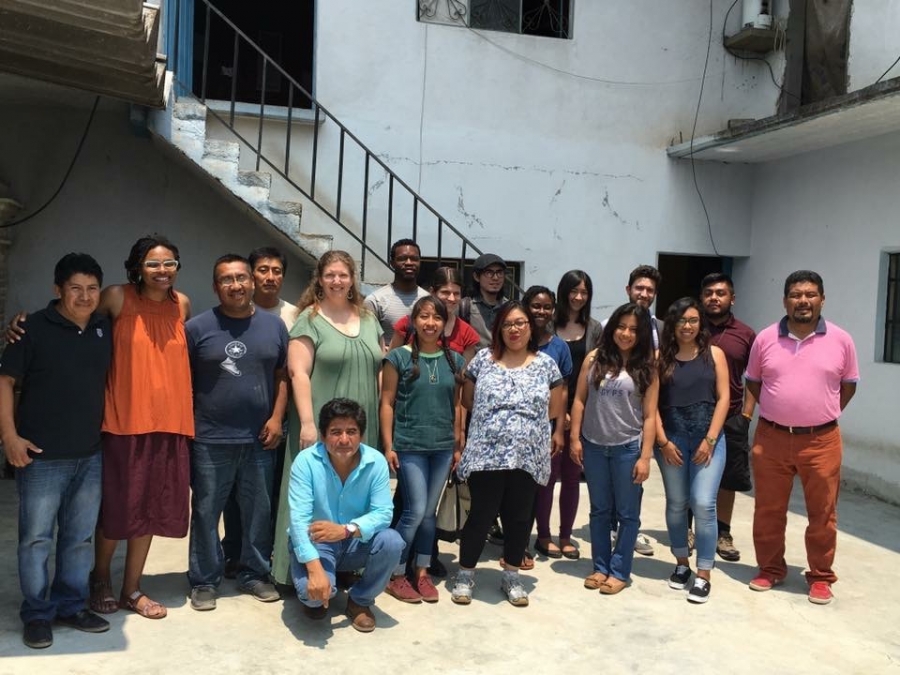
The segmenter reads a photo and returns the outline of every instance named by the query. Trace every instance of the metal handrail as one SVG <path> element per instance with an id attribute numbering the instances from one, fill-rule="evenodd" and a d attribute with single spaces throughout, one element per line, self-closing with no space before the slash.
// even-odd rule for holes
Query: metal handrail
<path id="1" fill-rule="evenodd" d="M 437 219 L 437 260 L 439 265 L 456 261 L 461 272 L 468 254 L 480 255 L 482 251 L 467 237 L 451 224 L 433 207 L 420 196 L 309 92 L 208 0 L 193 0 L 204 5 L 206 17 L 203 44 L 203 57 L 200 96 L 193 95 L 191 83 L 180 80 L 178 56 L 181 0 L 167 0 L 166 9 L 174 8 L 173 57 L 170 61 L 177 95 L 188 95 L 206 105 L 208 60 L 211 23 L 213 15 L 234 33 L 234 48 L 232 68 L 232 82 L 229 111 L 225 117 L 207 106 L 207 110 L 235 136 L 256 154 L 256 170 L 264 163 L 328 216 L 361 246 L 361 278 L 365 278 L 366 256 L 371 255 L 387 267 L 394 223 L 394 196 L 398 185 L 412 196 L 412 238 L 416 241 L 419 227 L 419 207 L 423 207 Z M 242 40 L 263 60 L 258 132 L 255 145 L 235 128 L 235 108 L 237 100 L 238 59 Z M 284 150 L 283 168 L 264 154 L 262 148 L 264 123 L 265 119 L 266 77 L 269 66 L 274 68 L 288 83 L 287 129 Z M 311 102 L 314 114 L 311 165 L 309 173 L 309 188 L 302 186 L 290 176 L 291 138 L 294 89 Z M 341 217 L 345 146 L 348 138 L 364 153 L 364 185 L 361 230 L 359 235 L 344 223 Z M 324 120 L 334 123 L 340 131 L 340 148 L 338 160 L 338 181 L 334 213 L 316 195 L 316 183 L 319 147 L 319 129 Z M 370 166 L 373 160 L 388 176 L 388 200 L 385 256 L 380 255 L 369 242 L 368 201 Z M 462 245 L 460 256 L 443 256 L 443 249 L 445 229 L 460 239 Z"/>

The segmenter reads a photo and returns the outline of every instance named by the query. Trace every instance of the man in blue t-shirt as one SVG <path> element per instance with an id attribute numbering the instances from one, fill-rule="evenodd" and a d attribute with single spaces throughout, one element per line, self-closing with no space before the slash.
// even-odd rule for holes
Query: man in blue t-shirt
<path id="1" fill-rule="evenodd" d="M 238 575 L 239 589 L 266 603 L 281 599 L 269 576 L 273 541 L 270 523 L 273 493 L 274 452 L 282 438 L 282 425 L 288 397 L 286 370 L 288 332 L 281 318 L 256 309 L 253 303 L 254 280 L 248 259 L 230 253 L 216 260 L 213 281 L 220 305 L 188 321 L 186 327 L 192 372 L 195 424 L 195 437 L 191 455 L 192 508 L 188 576 L 191 587 L 191 608 L 201 611 L 216 609 L 217 589 L 223 577 L 224 559 L 217 526 L 231 489 L 236 487 L 244 534 Z"/>

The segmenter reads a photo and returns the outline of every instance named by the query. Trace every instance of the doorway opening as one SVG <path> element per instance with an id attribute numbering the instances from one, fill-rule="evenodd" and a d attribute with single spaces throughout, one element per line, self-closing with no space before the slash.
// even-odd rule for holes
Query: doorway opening
<path id="1" fill-rule="evenodd" d="M 722 272 L 731 275 L 734 260 L 728 257 L 704 256 L 669 254 L 658 254 L 658 268 L 663 278 L 657 295 L 655 315 L 662 320 L 669 306 L 675 301 L 686 296 L 698 298 L 702 279 L 709 273 Z"/>

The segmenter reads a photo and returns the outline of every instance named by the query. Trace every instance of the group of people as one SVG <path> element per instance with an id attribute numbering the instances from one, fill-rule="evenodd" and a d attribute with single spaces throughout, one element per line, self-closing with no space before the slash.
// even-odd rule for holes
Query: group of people
<path id="1" fill-rule="evenodd" d="M 809 600 L 824 604 L 831 600 L 841 446 L 837 419 L 855 391 L 858 369 L 850 335 L 820 317 L 825 295 L 821 276 L 809 270 L 792 273 L 784 285 L 785 318 L 758 334 L 733 316 L 734 283 L 720 272 L 703 278 L 698 299 L 680 298 L 657 320 L 650 311 L 662 279 L 657 269 L 643 264 L 631 272 L 626 301 L 601 323 L 591 317 L 592 281 L 584 270 L 566 272 L 556 290 L 532 285 L 520 301 L 504 298 L 507 264 L 496 254 L 481 255 L 473 265 L 473 290 L 463 298 L 463 280 L 456 268 L 438 267 L 427 290 L 418 286 L 421 252 L 415 240 L 401 239 L 390 250 L 394 281 L 363 299 L 352 257 L 340 250 L 323 254 L 297 306 L 280 297 L 287 259 L 274 247 L 217 259 L 211 278 L 219 305 L 192 318 L 189 299 L 173 287 L 182 262 L 176 246 L 159 234 L 138 239 L 125 262 L 127 283 L 102 288 L 103 271 L 87 254 L 67 254 L 55 267 L 56 298 L 45 309 L 13 320 L 0 366 L 0 437 L 19 489 L 19 564 L 25 644 L 36 649 L 52 645 L 52 621 L 91 633 L 109 630 L 103 615 L 125 608 L 151 620 L 166 617 L 166 607 L 142 592 L 140 583 L 152 536 L 189 537 L 190 607 L 213 610 L 223 578 L 236 578 L 240 590 L 265 603 L 280 600 L 279 585 L 293 585 L 309 619 L 324 619 L 341 582 L 349 584 L 347 610 L 352 626 L 363 633 L 376 628 L 372 605 L 382 591 L 408 604 L 440 600 L 433 578 L 448 575 L 437 556 L 435 511 L 450 474 L 469 485 L 471 508 L 460 533 L 459 567 L 449 589 L 454 604 L 472 602 L 477 564 L 488 537 L 502 544 L 501 589 L 513 606 L 530 602 L 518 571 L 534 567 L 534 551 L 550 558 L 580 558 L 572 534 L 583 473 L 590 500 L 591 571 L 583 586 L 612 596 L 630 585 L 634 552 L 653 555 L 652 543 L 640 533 L 642 489 L 655 457 L 665 488 L 667 530 L 675 567 L 667 583 L 696 604 L 708 601 L 715 558 L 740 560 L 730 530 L 735 492 L 751 489 L 750 454 L 756 493 L 753 533 L 759 572 L 749 587 L 762 592 L 784 581 L 786 507 L 795 473 L 802 479 L 811 523 L 807 532 Z M 128 541 L 119 596 L 112 591 L 111 560 L 121 539 Z M 555 539 L 549 523 L 558 481 L 560 526 Z M 751 453 L 747 431 L 758 401 L 760 419 Z M 56 524 L 56 566 L 52 582 L 47 569 Z M 392 502 L 390 472 L 398 477 Z"/>

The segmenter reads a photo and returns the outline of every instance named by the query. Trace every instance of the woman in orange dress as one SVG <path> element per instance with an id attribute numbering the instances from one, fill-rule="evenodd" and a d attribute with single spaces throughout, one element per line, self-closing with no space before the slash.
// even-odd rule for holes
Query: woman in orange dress
<path id="1" fill-rule="evenodd" d="M 101 613 L 113 613 L 120 607 L 154 620 L 166 617 L 166 608 L 139 590 L 145 562 L 154 535 L 179 538 L 187 535 L 189 507 L 189 441 L 194 433 L 191 381 L 184 323 L 190 314 L 189 298 L 173 288 L 180 264 L 178 249 L 162 235 L 139 238 L 125 263 L 128 283 L 108 287 L 102 292 L 100 308 L 113 318 L 113 359 L 107 383 L 103 429 L 103 485 L 101 511 L 95 539 L 95 566 L 91 576 L 91 609 Z M 123 582 L 118 600 L 113 596 L 110 565 L 119 540 L 128 540 Z"/>

